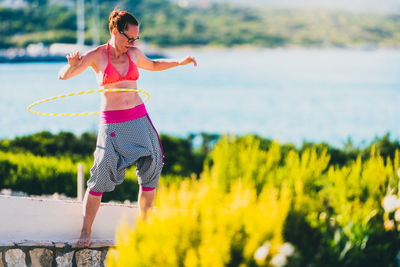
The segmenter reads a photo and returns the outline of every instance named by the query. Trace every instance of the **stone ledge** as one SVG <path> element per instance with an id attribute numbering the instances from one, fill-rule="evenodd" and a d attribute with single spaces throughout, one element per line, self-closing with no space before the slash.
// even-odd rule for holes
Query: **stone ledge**
<path id="1" fill-rule="evenodd" d="M 15 242 L 14 241 L 15 246 L 20 247 L 45 247 L 49 248 L 54 247 L 54 243 L 50 241 L 44 241 L 40 242 L 36 241 L 23 240 L 25 241 Z"/>
<path id="2" fill-rule="evenodd" d="M 83 248 L 82 246 L 78 246 L 77 243 L 78 239 L 74 240 L 73 240 L 65 242 L 37 241 L 32 241 L 28 240 L 13 242 L 14 241 L 4 242 L 0 242 L 0 249 L 7 248 L 33 247 L 40 248 Z M 93 240 L 88 248 L 95 248 L 114 247 L 114 241 L 112 240 Z"/>
<path id="3" fill-rule="evenodd" d="M 78 239 L 81 231 L 82 221 L 82 203 L 77 201 L 55 200 L 47 200 L 24 197 L 0 196 L 0 225 L 2 226 L 0 230 L 0 247 L 17 245 L 22 246 L 37 246 L 37 241 L 42 245 L 63 247 L 62 243 L 66 243 L 72 246 Z M 128 223 L 132 223 L 138 214 L 138 207 L 135 205 L 131 205 L 115 203 L 101 203 L 101 204 L 92 228 L 92 239 L 94 243 L 106 241 L 113 241 L 115 237 L 115 231 L 119 224 L 124 221 Z M 111 245 L 106 242 L 106 246 Z"/>
<path id="4" fill-rule="evenodd" d="M 0 195 L 1 199 L 14 199 L 16 198 L 26 200 L 30 200 L 42 202 L 61 202 L 65 203 L 82 204 L 82 201 L 75 200 L 69 199 L 53 199 L 37 197 L 29 196 L 18 196 Z M 135 204 L 129 204 L 117 202 L 109 201 L 111 202 L 103 202 L 102 201 L 101 206 L 114 206 L 137 209 L 138 205 L 135 201 Z"/>

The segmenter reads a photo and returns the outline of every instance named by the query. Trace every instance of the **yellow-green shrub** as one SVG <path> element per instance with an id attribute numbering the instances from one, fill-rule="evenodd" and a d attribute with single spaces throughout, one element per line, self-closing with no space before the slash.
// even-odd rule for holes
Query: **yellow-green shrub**
<path id="1" fill-rule="evenodd" d="M 267 150 L 262 149 L 259 140 L 253 135 L 240 138 L 224 136 L 219 141 L 212 152 L 199 181 L 191 180 L 180 184 L 166 183 L 160 189 L 157 196 L 157 209 L 147 222 L 137 221 L 133 226 L 125 224 L 118 231 L 116 249 L 110 251 L 106 262 L 111 266 L 239 266 L 250 266 L 276 264 L 277 255 L 283 257 L 279 247 L 286 241 L 296 246 L 296 253 L 282 262 L 293 266 L 302 266 L 306 265 L 355 266 L 374 264 L 385 266 L 393 261 L 400 247 L 399 233 L 392 235 L 385 231 L 382 216 L 384 212 L 380 203 L 390 185 L 391 189 L 400 182 L 396 172 L 399 167 L 399 156 L 397 151 L 393 163 L 389 158 L 385 161 L 373 148 L 369 158 L 362 163 L 361 157 L 346 167 L 329 167 L 330 156 L 323 150 L 318 152 L 312 148 L 299 153 L 290 150 L 283 153 L 278 143 L 272 143 Z M 258 248 L 268 248 L 264 258 L 256 260 L 255 254 Z"/>
<path id="2" fill-rule="evenodd" d="M 267 241 L 271 243 L 269 257 L 259 261 L 268 260 L 279 251 L 279 247 L 282 243 L 281 229 L 291 202 L 290 191 L 284 186 L 279 192 L 276 188 L 267 187 L 258 195 L 252 184 L 243 184 L 238 181 L 234 182 L 229 193 L 224 193 L 206 181 L 186 180 L 179 186 L 161 187 L 158 193 L 157 200 L 157 208 L 147 222 L 140 221 L 135 223 L 133 227 L 126 224 L 119 228 L 117 236 L 117 248 L 109 252 L 107 260 L 107 266 L 225 266 L 231 264 L 236 266 L 242 263 L 255 263 L 254 252 Z"/>

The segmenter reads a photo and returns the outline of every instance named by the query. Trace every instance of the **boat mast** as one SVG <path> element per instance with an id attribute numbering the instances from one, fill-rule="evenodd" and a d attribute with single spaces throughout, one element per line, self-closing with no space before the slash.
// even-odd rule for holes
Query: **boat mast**
<path id="1" fill-rule="evenodd" d="M 84 46 L 85 32 L 84 10 L 84 0 L 77 0 L 77 45 L 80 46 Z"/>
<path id="2" fill-rule="evenodd" d="M 92 41 L 94 46 L 98 46 L 100 42 L 99 31 L 98 25 L 99 17 L 99 13 L 98 0 L 92 0 L 93 14 L 93 18 Z"/>

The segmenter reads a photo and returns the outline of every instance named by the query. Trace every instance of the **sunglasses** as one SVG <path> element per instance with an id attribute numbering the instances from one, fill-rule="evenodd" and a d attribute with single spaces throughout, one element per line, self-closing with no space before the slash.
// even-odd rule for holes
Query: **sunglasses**
<path id="1" fill-rule="evenodd" d="M 139 39 L 139 35 L 137 38 L 129 38 L 123 31 L 119 32 L 124 35 L 128 40 L 128 43 L 132 44 L 133 43 L 137 40 Z"/>

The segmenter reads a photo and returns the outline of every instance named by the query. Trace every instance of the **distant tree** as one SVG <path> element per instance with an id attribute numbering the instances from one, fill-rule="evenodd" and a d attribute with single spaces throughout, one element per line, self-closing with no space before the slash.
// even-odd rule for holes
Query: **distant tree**
<path id="1" fill-rule="evenodd" d="M 25 0 L 30 6 L 35 7 L 42 6 L 46 6 L 48 4 L 48 0 Z"/>

